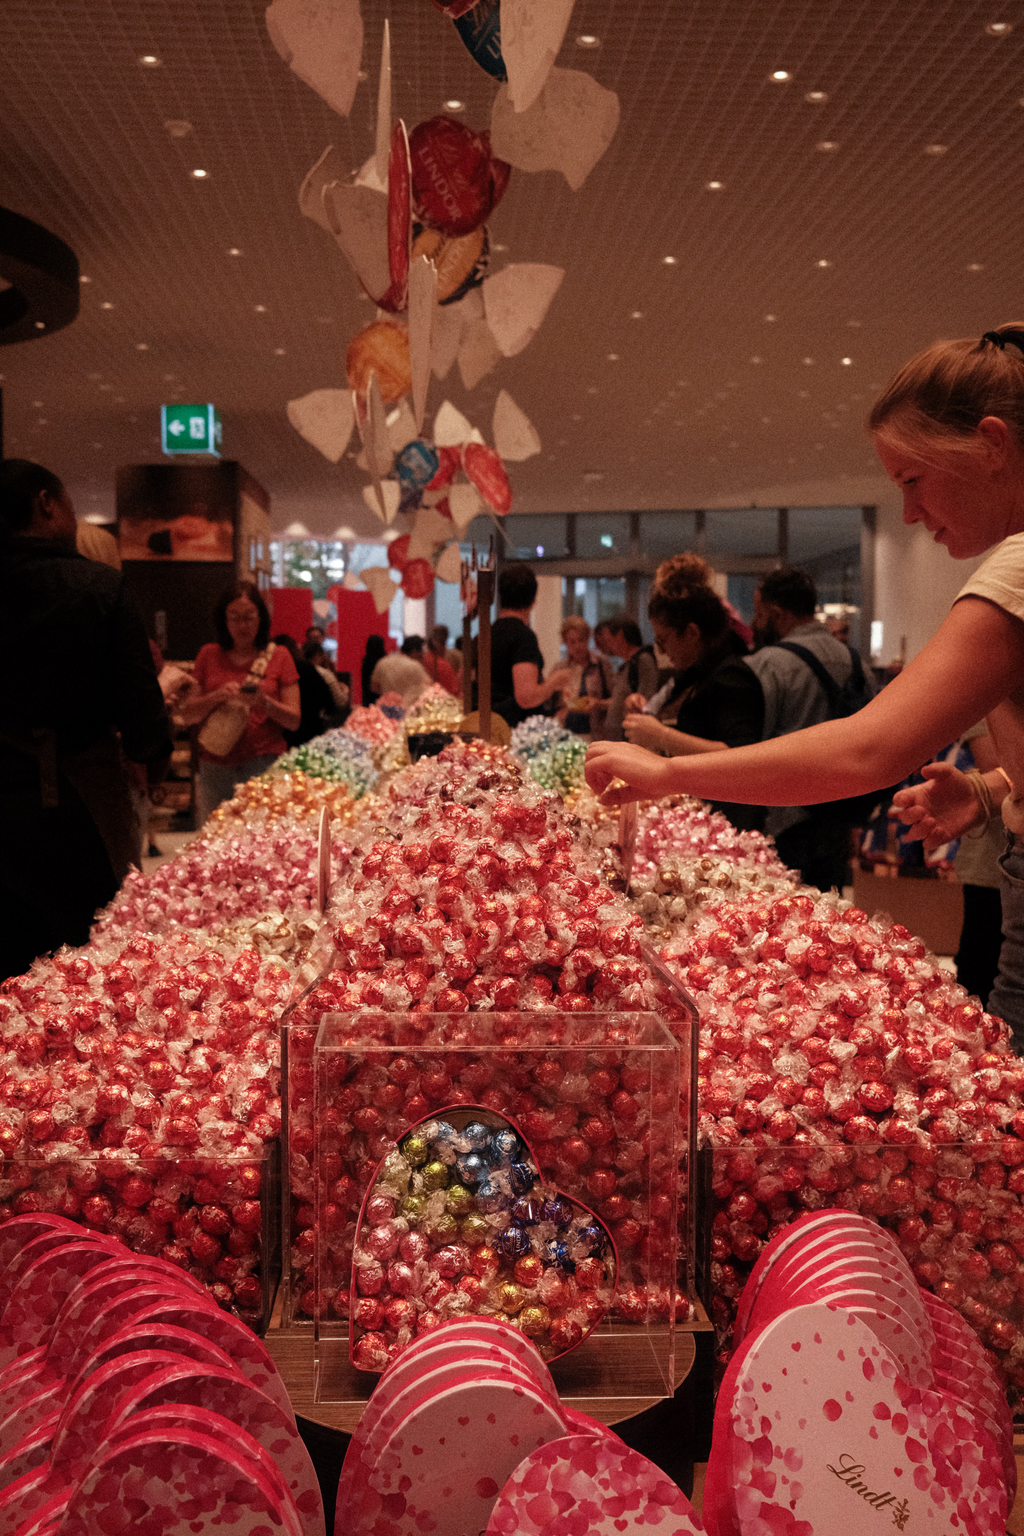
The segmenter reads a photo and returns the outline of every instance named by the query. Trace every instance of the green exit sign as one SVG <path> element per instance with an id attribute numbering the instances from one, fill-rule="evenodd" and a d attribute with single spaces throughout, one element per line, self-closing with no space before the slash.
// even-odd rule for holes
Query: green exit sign
<path id="1" fill-rule="evenodd" d="M 212 404 L 199 404 L 189 405 L 176 404 L 161 406 L 161 446 L 164 454 L 209 454 L 219 456 L 222 434 L 220 415 Z"/>

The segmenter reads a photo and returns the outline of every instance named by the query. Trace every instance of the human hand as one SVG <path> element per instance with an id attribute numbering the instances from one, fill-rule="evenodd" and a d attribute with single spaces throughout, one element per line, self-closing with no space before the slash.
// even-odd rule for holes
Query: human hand
<path id="1" fill-rule="evenodd" d="M 547 679 L 548 685 L 555 691 L 563 692 L 567 690 L 572 681 L 573 669 L 566 666 L 557 668 L 550 673 Z"/>
<path id="2" fill-rule="evenodd" d="M 647 700 L 641 693 L 632 693 L 626 697 L 624 708 L 626 714 L 641 713 L 646 709 Z"/>
<path id="3" fill-rule="evenodd" d="M 267 719 L 269 713 L 267 708 L 268 696 L 260 689 L 253 694 L 249 695 L 250 717 L 255 723 L 261 723 Z"/>
<path id="4" fill-rule="evenodd" d="M 606 806 L 618 806 L 644 798 L 661 798 L 672 791 L 667 780 L 669 763 L 638 746 L 598 741 L 588 748 L 585 766 L 586 782 Z"/>
<path id="5" fill-rule="evenodd" d="M 652 751 L 660 751 L 664 747 L 666 728 L 655 717 L 639 713 L 626 715 L 623 724 L 624 733 L 628 741 Z"/>
<path id="6" fill-rule="evenodd" d="M 909 828 L 903 835 L 909 841 L 921 840 L 926 850 L 932 850 L 962 835 L 981 821 L 981 807 L 970 781 L 965 774 L 949 764 L 937 762 L 927 765 L 921 770 L 926 782 L 897 792 L 888 814 L 891 819 L 898 819 Z"/>

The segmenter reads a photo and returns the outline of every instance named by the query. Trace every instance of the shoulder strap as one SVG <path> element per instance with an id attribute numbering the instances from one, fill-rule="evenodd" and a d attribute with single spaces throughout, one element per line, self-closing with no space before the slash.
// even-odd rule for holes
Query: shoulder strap
<path id="1" fill-rule="evenodd" d="M 842 712 L 840 687 L 824 665 L 809 649 L 794 642 L 780 641 L 776 646 L 795 655 L 811 670 L 825 693 L 832 713 Z"/>
<path id="2" fill-rule="evenodd" d="M 251 679 L 259 680 L 265 675 L 271 659 L 277 648 L 275 643 L 270 642 L 262 652 L 255 658 L 247 676 Z"/>

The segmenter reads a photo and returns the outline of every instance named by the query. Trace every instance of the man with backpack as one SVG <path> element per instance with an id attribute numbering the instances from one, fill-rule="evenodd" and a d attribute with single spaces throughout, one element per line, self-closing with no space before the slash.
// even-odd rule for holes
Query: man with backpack
<path id="1" fill-rule="evenodd" d="M 817 597 L 814 581 L 806 572 L 781 565 L 762 579 L 754 598 L 754 635 L 758 650 L 744 660 L 760 681 L 764 697 L 763 740 L 784 735 L 824 721 L 854 713 L 874 695 L 875 686 L 856 652 L 835 638 L 825 626 L 814 619 Z M 849 882 L 850 828 L 866 821 L 872 806 L 848 802 L 832 802 L 826 805 L 769 808 L 765 830 L 774 836 L 780 857 L 789 866 L 799 870 L 805 882 L 826 890 Z"/>
<path id="2" fill-rule="evenodd" d="M 645 645 L 638 623 L 620 614 L 607 621 L 603 627 L 607 635 L 605 646 L 610 654 L 621 659 L 623 664 L 616 673 L 602 726 L 594 720 L 594 738 L 618 741 L 624 740 L 623 722 L 628 697 L 638 694 L 648 701 L 658 689 L 658 668 L 651 645 Z"/>

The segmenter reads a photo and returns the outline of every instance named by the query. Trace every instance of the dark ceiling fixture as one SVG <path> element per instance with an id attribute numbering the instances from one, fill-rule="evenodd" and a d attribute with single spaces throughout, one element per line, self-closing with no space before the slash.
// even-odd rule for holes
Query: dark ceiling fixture
<path id="1" fill-rule="evenodd" d="M 0 292 L 0 346 L 42 338 L 69 325 L 78 316 L 80 297 L 79 263 L 75 254 L 67 244 L 42 226 L 0 206 L 0 278 L 6 285 Z"/>

